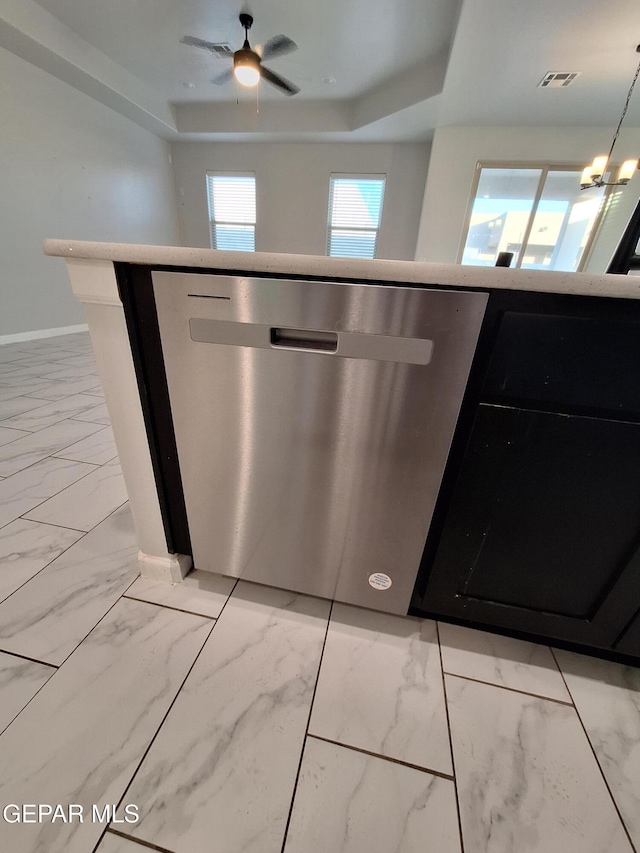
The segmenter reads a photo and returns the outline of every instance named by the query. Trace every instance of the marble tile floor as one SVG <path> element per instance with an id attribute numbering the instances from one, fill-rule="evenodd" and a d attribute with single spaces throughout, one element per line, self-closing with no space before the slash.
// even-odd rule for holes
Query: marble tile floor
<path id="1" fill-rule="evenodd" d="M 87 333 L 0 346 L 0 809 L 0 850 L 22 853 L 328 853 L 640 853 L 640 670 L 454 625 L 387 615 L 194 571 L 183 584 L 172 586 L 138 578 L 135 537 L 105 404 Z M 14 821 L 17 804 L 76 805 L 73 819 Z"/>

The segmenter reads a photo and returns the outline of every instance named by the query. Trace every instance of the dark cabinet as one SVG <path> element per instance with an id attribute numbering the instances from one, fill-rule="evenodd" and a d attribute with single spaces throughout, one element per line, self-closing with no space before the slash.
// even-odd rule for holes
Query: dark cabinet
<path id="1" fill-rule="evenodd" d="M 640 576 L 633 559 L 640 533 L 640 424 L 487 405 L 480 406 L 431 574 L 425 602 L 430 610 L 492 624 L 610 648 L 640 602 Z"/>
<path id="2" fill-rule="evenodd" d="M 640 328 L 627 319 L 599 317 L 559 316 L 508 311 L 502 317 L 499 333 L 484 386 L 483 397 L 490 400 L 526 400 L 545 408 L 579 407 L 584 411 L 601 413 L 605 417 L 616 417 L 621 414 L 640 413 L 640 382 L 637 377 L 640 367 Z"/>
<path id="3" fill-rule="evenodd" d="M 448 469 L 449 493 L 433 532 L 425 554 L 431 554 L 418 609 L 435 614 L 640 657 L 640 578 L 640 313 L 634 303 L 627 315 L 616 305 L 613 318 L 605 311 L 579 316 L 580 301 L 561 304 L 561 311 L 514 311 L 515 294 L 504 311 L 501 305 L 486 322 L 493 325 L 493 339 L 484 341 L 484 364 L 476 364 L 476 385 L 466 402 L 466 434 L 456 436 L 460 450 Z M 546 307 L 544 297 L 533 304 Z"/>

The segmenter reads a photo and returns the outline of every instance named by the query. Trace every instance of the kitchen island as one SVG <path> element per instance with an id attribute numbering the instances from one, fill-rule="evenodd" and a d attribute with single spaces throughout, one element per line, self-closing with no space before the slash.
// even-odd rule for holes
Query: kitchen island
<path id="1" fill-rule="evenodd" d="M 84 304 L 140 542 L 142 574 L 176 582 L 190 569 L 192 551 L 152 282 L 152 271 L 197 272 L 226 276 L 385 285 L 485 293 L 488 300 L 466 389 L 416 579 L 410 610 L 413 615 L 436 616 L 627 658 L 640 658 L 640 401 L 640 278 L 386 261 L 339 260 L 321 257 L 217 252 L 213 250 L 57 241 L 46 241 L 45 252 L 66 258 L 73 291 Z"/>

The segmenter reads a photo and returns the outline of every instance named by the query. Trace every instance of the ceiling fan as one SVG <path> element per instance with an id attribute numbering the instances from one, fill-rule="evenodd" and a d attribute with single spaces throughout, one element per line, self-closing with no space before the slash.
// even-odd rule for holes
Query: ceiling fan
<path id="1" fill-rule="evenodd" d="M 233 66 L 214 78 L 212 82 L 217 85 L 223 85 L 235 76 L 239 83 L 245 86 L 256 86 L 261 77 L 288 95 L 295 95 L 300 91 L 298 87 L 262 65 L 262 60 L 279 57 L 297 50 L 297 45 L 291 39 L 284 35 L 277 35 L 266 42 L 260 54 L 249 46 L 248 32 L 254 22 L 252 16 L 246 13 L 241 13 L 239 17 L 240 23 L 245 31 L 245 39 L 242 48 L 233 53 Z M 181 43 L 192 46 L 204 48 L 220 56 L 220 46 L 213 43 L 191 36 L 186 36 L 181 39 Z"/>

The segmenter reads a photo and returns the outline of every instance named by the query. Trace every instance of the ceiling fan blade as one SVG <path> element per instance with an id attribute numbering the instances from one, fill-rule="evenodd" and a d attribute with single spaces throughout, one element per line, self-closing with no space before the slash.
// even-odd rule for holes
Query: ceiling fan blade
<path id="1" fill-rule="evenodd" d="M 280 34 L 268 40 L 263 47 L 262 52 L 262 59 L 268 59 L 294 52 L 298 46 L 287 36 Z"/>
<path id="2" fill-rule="evenodd" d="M 263 79 L 280 89 L 288 95 L 292 96 L 298 93 L 300 89 L 289 81 L 273 72 L 261 65 L 260 68 L 260 72 Z"/>
<path id="3" fill-rule="evenodd" d="M 211 82 L 217 85 L 222 85 L 226 83 L 233 78 L 233 73 L 233 66 L 232 66 L 213 78 Z"/>
<path id="4" fill-rule="evenodd" d="M 188 36 L 184 36 L 180 41 L 180 43 L 190 46 L 198 47 L 209 50 L 211 53 L 219 54 L 214 43 L 196 37 Z"/>

